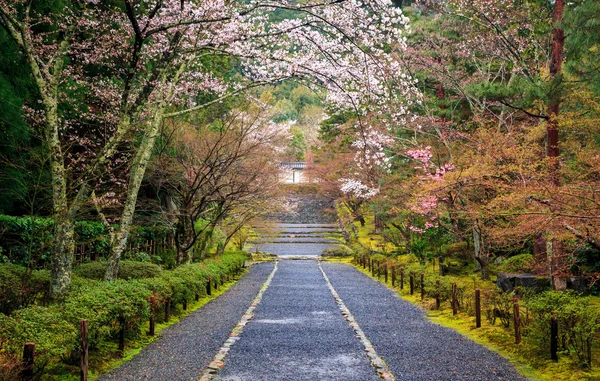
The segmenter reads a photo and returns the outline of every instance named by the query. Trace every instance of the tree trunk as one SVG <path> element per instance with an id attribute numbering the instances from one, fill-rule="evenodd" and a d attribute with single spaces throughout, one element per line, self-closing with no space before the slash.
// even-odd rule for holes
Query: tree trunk
<path id="1" fill-rule="evenodd" d="M 377 234 L 382 233 L 385 227 L 385 226 L 380 217 L 379 217 L 376 213 L 374 217 L 375 231 Z"/>
<path id="2" fill-rule="evenodd" d="M 54 241 L 55 245 L 53 263 L 51 274 L 51 294 L 53 297 L 61 295 L 66 289 L 70 285 L 73 256 L 75 246 L 74 239 L 74 223 L 67 218 L 63 220 L 59 220 L 55 218 L 54 237 Z"/>
<path id="3" fill-rule="evenodd" d="M 49 98 L 45 97 L 44 102 L 46 114 L 45 139 L 48 145 L 50 152 L 53 209 L 54 227 L 54 255 L 51 276 L 51 296 L 57 296 L 63 293 L 70 284 L 73 256 L 75 248 L 74 235 L 74 225 L 73 218 L 70 212 L 67 199 L 66 172 L 64 165 L 64 158 L 58 133 L 59 128 L 58 113 L 56 97 Z"/>
<path id="4" fill-rule="evenodd" d="M 487 255 L 486 255 L 483 236 L 481 233 L 481 229 L 479 225 L 477 220 L 475 220 L 473 228 L 474 255 L 474 260 L 476 260 L 480 267 L 481 275 L 481 279 L 485 280 L 489 279 L 488 265 L 489 259 Z"/>
<path id="5" fill-rule="evenodd" d="M 552 185 L 559 185 L 559 178 L 558 174 L 559 166 L 559 157 L 560 153 L 559 149 L 558 122 L 557 118 L 560 110 L 562 76 L 561 72 L 562 66 L 564 43 L 565 36 L 564 31 L 559 24 L 563 20 L 564 6 L 564 0 L 555 0 L 553 19 L 554 25 L 550 69 L 551 91 L 549 95 L 548 105 L 547 138 L 547 155 L 549 162 L 549 179 Z"/>
<path id="6" fill-rule="evenodd" d="M 363 227 L 364 227 L 366 223 L 364 216 L 361 214 L 359 214 L 356 218 L 356 220 L 360 222 L 362 228 Z"/>
<path id="7" fill-rule="evenodd" d="M 216 224 L 210 223 L 200 235 L 198 245 L 200 254 L 202 257 L 206 257 L 208 247 L 214 233 L 215 225 Z M 188 255 L 188 262 L 191 263 L 193 258 L 192 257 L 192 251 L 190 251 Z"/>
<path id="8" fill-rule="evenodd" d="M 108 281 L 117 278 L 119 262 L 123 252 L 126 247 L 129 232 L 133 219 L 139 190 L 144 177 L 147 166 L 151 160 L 152 153 L 162 120 L 162 116 L 164 112 L 165 104 L 159 104 L 156 109 L 151 123 L 146 130 L 132 164 L 127 195 L 119 226 L 111 238 L 111 247 L 104 279 Z"/>
<path id="9" fill-rule="evenodd" d="M 342 218 L 338 216 L 338 226 L 339 226 L 346 244 L 350 244 L 351 242 L 351 236 L 347 229 L 345 225 L 345 223 Z"/>

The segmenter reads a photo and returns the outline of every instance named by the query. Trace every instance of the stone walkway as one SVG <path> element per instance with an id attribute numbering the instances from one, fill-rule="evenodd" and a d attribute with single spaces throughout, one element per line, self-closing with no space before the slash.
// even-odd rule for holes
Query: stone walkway
<path id="1" fill-rule="evenodd" d="M 100 380 L 201 380 L 241 381 L 286 380 L 293 381 L 316 380 L 370 381 L 383 378 L 389 380 L 524 380 L 506 360 L 455 332 L 429 322 L 418 308 L 396 296 L 394 292 L 348 265 L 307 260 L 281 260 L 277 263 L 264 263 L 253 266 L 249 274 L 224 294 L 164 332 L 164 336 L 149 346 L 122 367 L 101 377 Z M 261 301 L 252 300 L 262 287 Z M 212 363 L 217 372 L 207 368 Z M 227 341 L 226 351 L 221 350 Z M 273 278 L 265 284 L 270 274 Z"/>
<path id="2" fill-rule="evenodd" d="M 328 288 L 315 260 L 306 261 L 280 261 L 279 268 L 255 313 L 254 318 L 243 332 L 239 341 L 234 344 L 225 362 L 225 366 L 217 379 L 230 381 L 253 380 L 257 381 L 280 380 L 377 380 L 378 378 L 372 368 L 361 344 L 356 338 L 353 331 L 343 318 Z"/>
<path id="3" fill-rule="evenodd" d="M 324 249 L 335 247 L 337 237 L 336 226 L 319 215 L 319 208 L 324 209 L 328 204 L 317 199 L 303 206 L 298 199 L 288 218 L 279 224 L 271 236 L 255 240 L 256 249 L 277 254 L 281 260 L 276 263 L 263 263 L 252 266 L 248 274 L 224 294 L 165 331 L 162 337 L 120 368 L 101 377 L 102 381 L 117 380 L 196 381 L 269 381 L 276 380 L 295 381 L 322 380 L 341 381 L 410 380 L 418 381 L 459 380 L 473 381 L 506 380 L 524 380 L 506 360 L 455 332 L 429 322 L 420 310 L 397 296 L 395 292 L 348 265 L 332 263 L 322 263 L 317 259 Z"/>

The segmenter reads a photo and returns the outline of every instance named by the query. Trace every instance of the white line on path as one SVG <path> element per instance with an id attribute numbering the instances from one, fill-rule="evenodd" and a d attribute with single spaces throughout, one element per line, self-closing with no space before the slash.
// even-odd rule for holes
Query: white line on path
<path id="1" fill-rule="evenodd" d="M 390 381 L 395 381 L 396 379 L 387 366 L 382 358 L 378 355 L 369 339 L 366 336 L 364 332 L 360 327 L 351 313 L 333 286 L 322 267 L 320 261 L 318 261 L 319 268 L 332 295 L 342 314 L 363 345 L 372 365 L 375 369 L 377 373 L 383 380 Z"/>
<path id="2" fill-rule="evenodd" d="M 238 341 L 245 327 L 254 316 L 253 310 L 254 311 L 262 299 L 264 293 L 269 286 L 278 268 L 278 262 L 275 262 L 275 266 L 270 274 L 253 300 L 250 306 L 246 311 L 237 325 L 236 325 L 223 345 L 217 353 L 211 362 L 205 369 L 199 381 L 209 381 L 214 379 L 217 375 L 219 371 L 224 365 L 224 361 L 230 349 L 236 341 Z"/>

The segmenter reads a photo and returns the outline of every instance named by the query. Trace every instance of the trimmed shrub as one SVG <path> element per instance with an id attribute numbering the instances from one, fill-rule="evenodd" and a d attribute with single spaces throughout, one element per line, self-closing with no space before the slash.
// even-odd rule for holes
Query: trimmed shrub
<path id="1" fill-rule="evenodd" d="M 449 244 L 442 247 L 442 253 L 447 256 L 453 258 L 457 258 L 461 259 L 466 260 L 470 259 L 472 254 L 472 249 L 467 242 L 457 242 L 455 243 Z"/>
<path id="2" fill-rule="evenodd" d="M 143 323 L 149 318 L 150 308 L 149 299 L 152 292 L 146 288 L 142 282 L 135 280 L 114 280 L 110 282 L 99 282 L 93 281 L 79 287 L 74 287 L 69 293 L 64 302 L 64 308 L 66 319 L 75 324 L 84 319 L 88 320 L 90 329 L 89 335 L 91 348 L 100 342 L 108 340 L 116 335 L 123 326 L 128 333 L 138 334 Z"/>
<path id="3" fill-rule="evenodd" d="M 48 297 L 48 293 L 50 282 L 50 275 L 48 271 L 42 270 L 31 270 L 21 266 L 8 264 L 2 264 L 0 267 L 0 312 L 9 315 L 15 310 L 26 307 Z"/>
<path id="4" fill-rule="evenodd" d="M 155 264 L 147 262 L 129 261 L 121 261 L 119 264 L 119 279 L 123 279 L 127 280 L 132 279 L 141 279 L 158 277 L 162 272 L 161 267 Z M 74 274 L 80 277 L 90 279 L 100 280 L 104 279 L 106 268 L 106 262 L 92 262 L 77 266 L 73 271 Z"/>
<path id="5" fill-rule="evenodd" d="M 36 306 L 15 311 L 10 317 L 0 314 L 0 350 L 6 357 L 4 367 L 12 359 L 20 360 L 25 342 L 35 342 L 36 361 L 35 366 L 38 371 L 43 368 L 49 363 L 69 356 L 76 342 L 77 330 L 75 326 L 66 320 L 58 307 L 49 308 Z"/>
<path id="6" fill-rule="evenodd" d="M 198 264 L 187 264 L 172 270 L 172 275 L 182 280 L 184 287 L 178 295 L 177 303 L 182 303 L 185 301 L 189 302 L 193 300 L 198 296 L 204 295 L 206 292 L 206 285 L 207 275 Z"/>
<path id="7" fill-rule="evenodd" d="M 430 277 L 426 277 L 425 281 L 425 285 L 426 295 L 431 298 L 439 297 L 441 303 L 451 300 L 451 292 L 452 288 L 451 284 L 451 280 L 445 277 L 436 278 Z M 437 282 L 438 278 L 440 282 L 438 286 Z M 457 290 L 458 292 L 458 285 Z"/>
<path id="8" fill-rule="evenodd" d="M 492 289 L 494 290 L 484 292 L 482 296 L 483 302 L 483 308 L 485 309 L 486 317 L 491 324 L 495 324 L 496 320 L 499 318 L 504 327 L 509 328 L 513 317 L 513 294 L 497 289 Z"/>
<path id="9" fill-rule="evenodd" d="M 328 249 L 324 250 L 323 254 L 321 254 L 325 257 L 348 257 L 353 255 L 353 252 L 349 247 L 340 245 L 335 248 Z"/>
<path id="10" fill-rule="evenodd" d="M 151 311 L 155 312 L 167 302 L 177 304 L 188 302 L 198 296 L 206 295 L 206 279 L 219 279 L 225 274 L 240 268 L 246 259 L 245 253 L 229 253 L 222 256 L 208 259 L 201 263 L 188 264 L 171 271 L 161 271 L 158 266 L 147 263 L 123 261 L 122 268 L 130 278 L 152 276 L 142 279 L 119 279 L 109 282 L 105 282 L 93 279 L 104 277 L 104 263 L 93 263 L 80 266 L 76 272 L 91 278 L 74 276 L 68 292 L 60 303 L 50 308 L 36 306 L 15 310 L 10 317 L 0 313 L 0 373 L 3 380 L 18 375 L 24 342 L 31 341 L 36 343 L 36 366 L 39 371 L 48 363 L 59 361 L 66 363 L 77 361 L 79 320 L 86 319 L 89 323 L 89 345 L 91 350 L 114 348 L 105 344 L 116 339 L 121 329 L 130 337 L 139 335 L 144 324 L 149 320 Z M 49 274 L 45 271 L 33 271 L 14 265 L 2 265 L 0 269 L 0 306 L 14 310 L 15 301 L 25 300 L 21 294 L 22 289 L 29 290 L 27 295 L 34 295 L 27 303 L 33 303 L 48 286 Z"/>
<path id="11" fill-rule="evenodd" d="M 19 307 L 20 299 L 20 291 L 21 281 L 17 275 L 12 271 L 10 265 L 0 265 L 0 312 L 7 315 Z"/>

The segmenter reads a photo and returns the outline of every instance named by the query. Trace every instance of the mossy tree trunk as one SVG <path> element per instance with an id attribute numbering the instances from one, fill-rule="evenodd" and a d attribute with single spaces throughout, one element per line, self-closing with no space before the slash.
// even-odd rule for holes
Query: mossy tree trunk
<path id="1" fill-rule="evenodd" d="M 151 158 L 155 143 L 163 120 L 162 116 L 166 107 L 166 103 L 161 103 L 156 107 L 152 121 L 148 126 L 144 134 L 140 145 L 135 155 L 131 168 L 130 175 L 126 197 L 121 216 L 119 226 L 113 233 L 111 239 L 111 247 L 104 279 L 108 281 L 118 277 L 118 270 L 119 262 L 126 247 L 129 233 L 133 220 L 139 190 L 145 175 L 146 170 Z"/>
<path id="2" fill-rule="evenodd" d="M 485 243 L 481 227 L 478 220 L 475 220 L 473 226 L 474 259 L 478 264 L 480 268 L 481 273 L 481 277 L 484 281 L 489 279 L 489 257 L 485 249 Z"/>
<path id="3" fill-rule="evenodd" d="M 76 209 L 76 205 L 69 206 L 67 195 L 67 176 L 65 166 L 65 159 L 59 136 L 60 122 L 58 107 L 59 84 L 64 68 L 67 53 L 70 47 L 70 40 L 74 30 L 74 26 L 65 33 L 62 39 L 57 45 L 57 50 L 52 60 L 48 61 L 49 65 L 43 69 L 39 64 L 43 62 L 31 46 L 32 37 L 28 25 L 19 21 L 11 15 L 2 11 L 2 26 L 18 46 L 25 59 L 37 90 L 40 95 L 44 117 L 43 133 L 44 143 L 48 147 L 51 172 L 51 189 L 53 205 L 54 231 L 54 252 L 52 260 L 51 283 L 51 296 L 58 296 L 64 292 L 69 285 L 74 249 L 74 220 Z"/>

